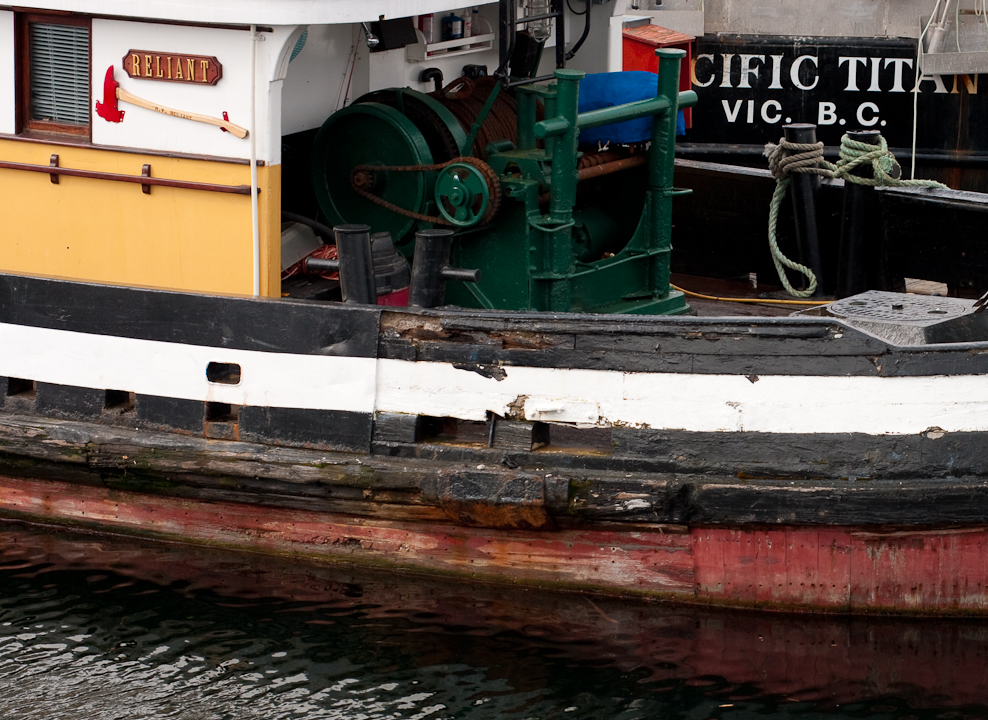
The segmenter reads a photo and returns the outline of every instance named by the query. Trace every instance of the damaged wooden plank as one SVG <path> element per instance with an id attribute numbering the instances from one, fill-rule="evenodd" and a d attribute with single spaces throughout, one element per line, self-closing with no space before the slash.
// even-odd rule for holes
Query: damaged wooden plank
<path id="1" fill-rule="evenodd" d="M 529 452 L 549 444 L 549 428 L 545 423 L 508 420 L 495 416 L 492 441 L 492 447 L 501 450 Z"/>
<path id="2" fill-rule="evenodd" d="M 4 417 L 0 425 L 0 466 L 21 476 L 104 485 L 162 495 L 188 493 L 204 498 L 233 498 L 304 507 L 307 501 L 363 516 L 419 516 L 425 507 L 442 513 L 441 501 L 466 501 L 510 508 L 525 506 L 506 479 L 521 476 L 546 489 L 535 520 L 528 519 L 529 526 L 548 526 L 551 520 L 564 516 L 591 525 L 602 522 L 657 523 L 750 523 L 764 525 L 894 525 L 910 527 L 938 524 L 988 523 L 988 480 L 984 480 L 983 434 L 933 431 L 915 437 L 821 436 L 816 447 L 806 439 L 754 433 L 736 434 L 670 433 L 618 427 L 609 432 L 613 452 L 546 448 L 526 452 L 486 447 L 486 443 L 374 443 L 372 455 L 324 452 L 144 432 L 77 422 Z M 758 454 L 764 442 L 789 448 L 787 464 L 765 462 Z M 440 493 L 438 481 L 452 466 L 465 475 Z M 827 454 L 847 455 L 847 448 L 861 446 L 864 456 L 858 465 Z M 461 513 L 456 516 L 470 522 L 490 522 Z M 469 478 L 476 477 L 476 488 L 468 492 Z"/>
<path id="3" fill-rule="evenodd" d="M 714 433 L 618 427 L 611 430 L 615 457 L 638 460 L 651 469 L 688 474 L 709 474 L 751 479 L 766 478 L 797 480 L 832 478 L 929 478 L 983 474 L 987 466 L 982 449 L 988 444 L 988 433 L 945 433 L 931 429 L 922 434 L 879 436 L 851 433 Z"/>
<path id="4" fill-rule="evenodd" d="M 553 530 L 557 527 L 547 509 L 547 496 L 559 502 L 568 497 L 568 481 L 558 477 L 510 471 L 489 471 L 479 466 L 476 471 L 443 470 L 435 480 L 428 481 L 423 488 L 426 497 L 433 498 L 448 516 L 459 524 L 474 527 L 513 529 Z"/>

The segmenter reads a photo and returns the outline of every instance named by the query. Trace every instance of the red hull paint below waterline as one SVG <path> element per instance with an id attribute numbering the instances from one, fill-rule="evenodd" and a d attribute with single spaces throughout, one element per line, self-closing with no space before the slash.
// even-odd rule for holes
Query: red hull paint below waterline
<path id="1" fill-rule="evenodd" d="M 988 527 L 897 532 L 839 528 L 738 529 L 669 527 L 663 533 L 653 529 L 532 531 L 479 529 L 425 522 L 391 522 L 324 513 L 164 497 L 49 481 L 21 480 L 0 476 L 0 513 L 10 517 L 31 518 L 261 552 L 399 568 L 566 589 L 581 589 L 613 594 L 640 594 L 678 601 L 830 612 L 983 613 L 988 609 L 984 580 L 988 575 Z"/>

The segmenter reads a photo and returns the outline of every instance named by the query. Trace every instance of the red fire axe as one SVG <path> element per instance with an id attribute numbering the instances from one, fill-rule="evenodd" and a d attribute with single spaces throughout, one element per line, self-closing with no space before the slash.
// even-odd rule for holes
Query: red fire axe
<path id="1" fill-rule="evenodd" d="M 225 117 L 221 119 L 195 113 L 178 110 L 159 105 L 134 95 L 121 88 L 114 78 L 114 69 L 112 65 L 107 70 L 104 81 L 104 102 L 96 101 L 96 111 L 99 116 L 110 122 L 122 122 L 126 111 L 119 110 L 117 104 L 118 100 L 139 106 L 153 111 L 172 116 L 205 123 L 216 126 L 238 138 L 245 138 L 248 134 L 247 130 L 228 121 Z"/>

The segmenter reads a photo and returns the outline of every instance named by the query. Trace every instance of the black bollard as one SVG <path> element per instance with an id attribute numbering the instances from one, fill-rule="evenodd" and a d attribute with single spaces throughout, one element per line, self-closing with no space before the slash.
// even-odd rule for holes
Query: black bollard
<path id="1" fill-rule="evenodd" d="M 444 301 L 446 280 L 456 280 L 466 282 L 480 282 L 480 271 L 449 267 L 452 243 L 453 231 L 448 229 L 425 229 L 417 232 L 414 256 L 412 266 L 409 305 L 424 308 L 430 308 L 442 305 Z"/>
<path id="2" fill-rule="evenodd" d="M 377 301 L 376 285 L 370 239 L 370 227 L 366 225 L 354 224 L 334 226 L 337 248 L 341 289 L 343 301 L 347 303 L 376 305 Z"/>
<path id="3" fill-rule="evenodd" d="M 790 186 L 793 204 L 797 245 L 801 263 L 807 266 L 816 275 L 817 283 L 814 298 L 823 295 L 824 280 L 816 210 L 821 179 L 819 175 L 797 172 L 790 175 L 791 181 Z M 808 123 L 795 123 L 783 126 L 786 141 L 794 143 L 809 144 L 816 143 L 816 126 Z"/>
<path id="4" fill-rule="evenodd" d="M 860 293 L 870 289 L 880 289 L 882 282 L 880 225 L 878 221 L 879 210 L 873 187 L 855 183 L 845 180 L 845 186 L 841 236 L 835 296 L 841 298 Z M 851 139 L 878 146 L 880 133 L 876 130 L 861 130 L 847 132 Z M 870 164 L 859 166 L 852 171 L 855 176 L 871 178 L 873 174 L 872 168 Z"/>
<path id="5" fill-rule="evenodd" d="M 451 252 L 453 231 L 448 229 L 437 229 L 420 230 L 416 234 L 416 241 L 412 267 L 412 274 L 409 305 L 426 308 L 436 307 L 443 304 L 445 292 L 445 280 L 442 276 L 442 270 L 448 266 Z"/>

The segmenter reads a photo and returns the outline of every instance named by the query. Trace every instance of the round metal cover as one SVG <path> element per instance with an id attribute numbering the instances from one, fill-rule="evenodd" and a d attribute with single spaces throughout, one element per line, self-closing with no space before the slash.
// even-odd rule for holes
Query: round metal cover
<path id="1" fill-rule="evenodd" d="M 903 322 L 932 322 L 957 317 L 964 314 L 969 309 L 966 303 L 951 298 L 874 292 L 853 296 L 836 301 L 829 306 L 829 311 L 832 315 L 850 320 L 861 320 Z"/>

